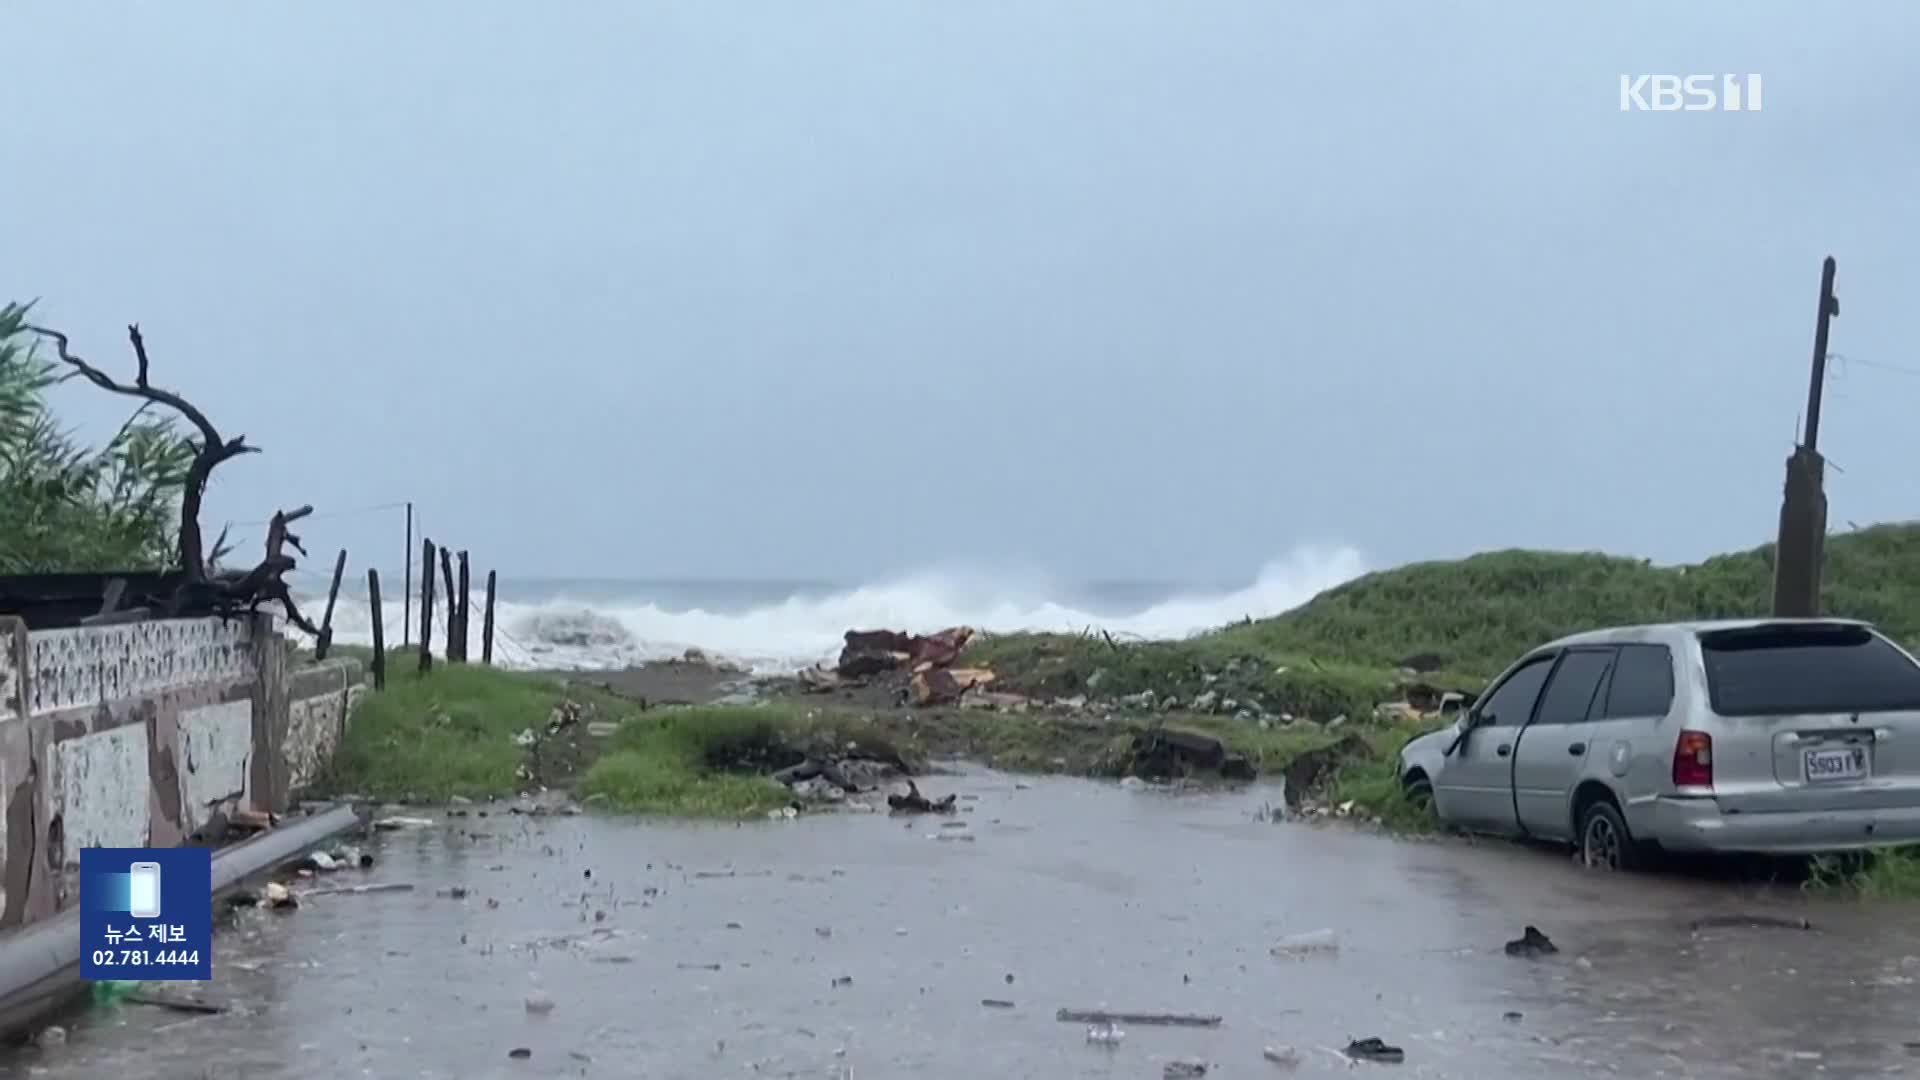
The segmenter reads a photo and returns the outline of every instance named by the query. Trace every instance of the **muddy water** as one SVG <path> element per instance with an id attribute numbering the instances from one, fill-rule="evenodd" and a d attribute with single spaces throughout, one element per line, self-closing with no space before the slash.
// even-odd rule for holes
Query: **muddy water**
<path id="1" fill-rule="evenodd" d="M 1373 1035 L 1406 1049 L 1397 1075 L 1443 1077 L 1879 1075 L 1920 1064 L 1902 1044 L 1920 1040 L 1920 928 L 1912 916 L 1708 881 L 1588 875 L 1554 854 L 1456 843 L 1405 843 L 1343 829 L 1260 823 L 1261 792 L 1207 798 L 973 773 L 922 786 L 970 795 L 955 822 L 851 815 L 739 826 L 641 824 L 592 818 L 470 817 L 381 838 L 377 868 L 347 880 L 415 883 L 414 892 L 312 898 L 290 915 L 254 914 L 216 940 L 217 980 L 199 991 L 235 1011 L 199 1019 L 142 1005 L 95 1010 L 75 1022 L 67 1046 L 19 1051 L 8 1064 L 41 1077 L 916 1077 L 1158 1077 L 1169 1059 L 1207 1059 L 1215 1077 L 1284 1075 L 1261 1051 L 1285 1043 L 1303 1055 L 1297 1076 L 1346 1072 L 1330 1048 Z M 1054 1019 L 1060 1007 L 1220 1014 L 1214 1030 L 1128 1026 L 1117 1048 L 1088 1044 L 1086 1026 Z M 1807 914 L 1820 929 L 1690 929 L 1695 918 L 1725 913 Z M 1530 922 L 1547 931 L 1563 952 L 1536 962 L 1505 956 L 1501 944 Z M 1288 933 L 1335 931 L 1338 952 L 1284 961 L 1268 948 Z M 551 997 L 550 1013 L 529 1013 L 529 995 Z"/>

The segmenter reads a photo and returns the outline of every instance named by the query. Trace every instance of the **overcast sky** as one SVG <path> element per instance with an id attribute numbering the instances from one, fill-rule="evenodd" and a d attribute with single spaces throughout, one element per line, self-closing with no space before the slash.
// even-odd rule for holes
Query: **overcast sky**
<path id="1" fill-rule="evenodd" d="M 1920 461 L 1920 4 L 1086 2 L 114 4 L 9 3 L 0 123 L 0 298 L 31 299 L 102 365 L 130 374 L 123 324 L 144 325 L 159 383 L 181 391 L 267 452 L 221 466 L 208 525 L 309 501 L 329 513 L 413 498 L 428 530 L 515 574 L 869 578 L 952 561 L 1096 578 L 1235 579 L 1304 541 L 1356 544 L 1376 565 L 1492 547 L 1600 548 L 1674 561 L 1768 540 L 1806 386 L 1820 258 L 1839 258 L 1838 364 L 1823 425 L 1833 525 L 1917 515 Z M 1761 73 L 1760 113 L 1620 111 L 1620 73 Z M 400 549 L 398 514 L 327 517 L 308 530 L 315 548 Z M 97 432 L 125 411 L 75 387 L 62 409 Z"/>

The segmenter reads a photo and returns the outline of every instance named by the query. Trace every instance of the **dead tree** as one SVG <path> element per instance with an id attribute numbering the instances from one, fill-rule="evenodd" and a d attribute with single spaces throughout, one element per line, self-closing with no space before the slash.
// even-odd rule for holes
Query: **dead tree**
<path id="1" fill-rule="evenodd" d="M 32 324 L 26 329 L 54 343 L 60 360 L 100 389 L 174 409 L 198 431 L 198 440 L 188 440 L 194 454 L 183 483 L 176 555 L 184 581 L 174 600 L 176 609 L 198 593 L 220 614 L 254 610 L 263 602 L 280 601 L 290 623 L 317 637 L 319 630 L 300 613 L 283 578 L 297 563 L 281 549 L 288 544 L 305 556 L 299 538 L 288 531 L 286 525 L 313 512 L 310 506 L 274 515 L 263 561 L 249 571 L 212 573 L 209 566 L 225 551 L 222 543 L 211 557 L 206 553 L 199 520 L 206 487 L 212 470 L 227 460 L 260 450 L 246 443 L 244 434 L 224 439 L 205 413 L 178 394 L 150 385 L 150 360 L 138 324 L 128 326 L 128 336 L 137 361 L 136 378 L 131 385 L 117 381 L 72 352 L 66 333 Z"/>

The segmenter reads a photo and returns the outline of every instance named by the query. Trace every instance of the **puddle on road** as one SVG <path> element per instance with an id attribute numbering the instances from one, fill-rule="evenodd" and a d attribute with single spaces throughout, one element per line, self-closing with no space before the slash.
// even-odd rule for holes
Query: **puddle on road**
<path id="1" fill-rule="evenodd" d="M 1174 799 L 1073 779 L 1014 783 L 987 772 L 940 779 L 970 796 L 958 830 L 942 819 L 849 815 L 735 825 L 642 823 L 591 817 L 457 817 L 441 827 L 380 835 L 378 866 L 353 882 L 413 882 L 415 890 L 311 898 L 295 913 L 253 913 L 216 939 L 216 980 L 197 993 L 234 1011 L 196 1018 L 141 1005 L 95 1010 L 74 1021 L 68 1045 L 12 1052 L 6 1063 L 21 1074 L 47 1078 L 602 1077 L 1151 1077 L 1172 1060 L 1209 1060 L 1216 1076 L 1280 1075 L 1263 1048 L 1296 1047 L 1302 1076 L 1346 1069 L 1331 1048 L 1375 1035 L 1407 1052 L 1397 1075 L 1431 1077 L 1863 1075 L 1911 1064 L 1920 931 L 1895 910 L 1805 903 L 1793 892 L 1648 876 L 1619 879 L 1583 873 L 1561 857 L 1493 845 L 1403 843 L 1342 828 L 1262 824 L 1253 815 L 1271 792 Z M 1089 1043 L 1085 1025 L 1056 1022 L 1059 1008 L 1221 1015 L 1218 1028 L 1127 1026 L 1118 1045 Z M 1690 928 L 1704 914 L 1753 912 L 1811 916 L 1820 929 Z M 1537 962 L 1505 956 L 1501 945 L 1529 922 L 1548 931 L 1562 952 Z M 1288 960 L 1268 952 L 1283 936 L 1330 928 L 1339 949 Z"/>

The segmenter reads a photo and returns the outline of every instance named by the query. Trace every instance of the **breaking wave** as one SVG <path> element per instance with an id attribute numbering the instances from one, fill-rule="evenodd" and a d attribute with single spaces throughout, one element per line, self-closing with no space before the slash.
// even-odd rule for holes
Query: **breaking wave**
<path id="1" fill-rule="evenodd" d="M 1366 572 L 1363 557 L 1350 547 L 1303 547 L 1263 567 L 1250 583 L 1238 588 L 1180 591 L 1128 608 L 1059 599 L 1063 591 L 976 575 L 924 574 L 815 595 L 797 591 L 778 601 L 727 611 L 722 604 L 666 604 L 643 595 L 601 595 L 587 601 L 561 593 L 531 602 L 500 602 L 497 607 L 496 662 L 516 667 L 607 669 L 680 656 L 693 647 L 766 674 L 788 673 L 836 655 L 846 630 L 885 628 L 923 633 L 954 625 L 968 625 L 987 632 L 1100 630 L 1137 639 L 1175 639 L 1248 617 L 1259 618 L 1292 609 L 1322 591 Z M 369 645 L 372 632 L 364 599 L 342 595 L 335 616 L 335 640 Z M 391 601 L 382 605 L 389 643 L 399 640 L 403 606 Z M 471 633 L 477 655 L 482 595 L 474 595 Z"/>

